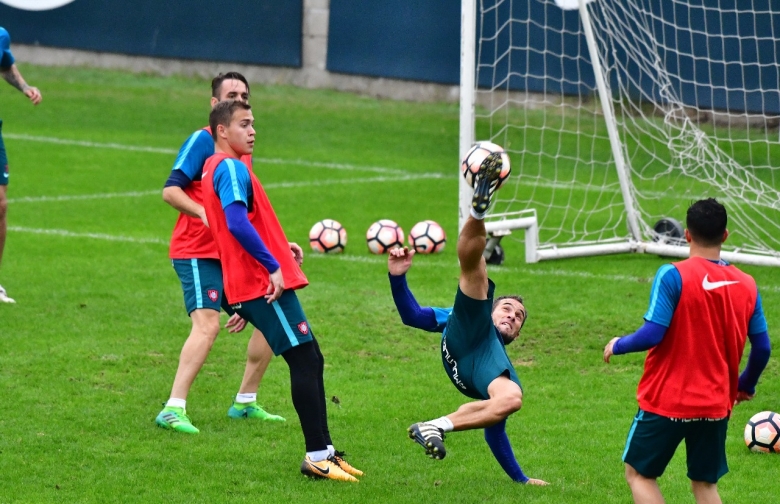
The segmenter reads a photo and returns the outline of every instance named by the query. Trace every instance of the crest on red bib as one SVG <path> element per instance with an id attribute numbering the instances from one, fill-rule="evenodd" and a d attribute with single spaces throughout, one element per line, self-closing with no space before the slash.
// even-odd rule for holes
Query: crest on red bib
<path id="1" fill-rule="evenodd" d="M 217 290 L 213 289 L 209 289 L 207 292 L 209 298 L 212 302 L 216 302 L 219 298 L 219 294 Z"/>
<path id="2" fill-rule="evenodd" d="M 297 325 L 299 332 L 305 335 L 308 334 L 309 330 L 308 325 L 306 321 L 303 321 Z"/>

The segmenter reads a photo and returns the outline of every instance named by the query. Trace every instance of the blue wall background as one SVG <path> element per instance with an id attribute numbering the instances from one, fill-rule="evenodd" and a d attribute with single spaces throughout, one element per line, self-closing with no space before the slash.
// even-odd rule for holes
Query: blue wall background
<path id="1" fill-rule="evenodd" d="M 148 56 L 226 61 L 275 66 L 301 67 L 302 59 L 303 0 L 234 0 L 216 15 L 217 3 L 205 0 L 79 0 L 55 10 L 38 12 L 23 11 L 0 4 L 0 24 L 8 29 L 14 42 Z M 688 105 L 726 110 L 780 114 L 780 61 L 780 0 L 687 0 L 693 9 L 687 14 L 674 0 L 634 0 L 653 10 L 657 32 L 663 34 L 662 44 L 683 51 L 687 56 L 670 55 L 660 46 L 658 56 L 672 72 L 680 72 L 668 88 L 658 87 L 652 76 L 653 70 L 629 63 L 628 74 L 611 73 L 611 79 L 628 82 L 635 95 L 661 103 L 672 93 Z M 331 0 L 326 69 L 332 72 L 454 85 L 459 82 L 460 34 L 460 2 L 456 0 Z M 571 94 L 594 93 L 595 83 L 577 11 L 562 11 L 549 0 L 479 0 L 486 12 L 476 27 L 486 40 L 478 56 L 478 63 L 492 62 L 497 54 L 504 55 L 493 68 L 480 67 L 479 84 L 483 86 L 499 85 L 514 90 Z M 625 37 L 641 37 L 641 28 L 624 18 Z M 627 61 L 628 57 L 617 48 L 609 57 Z M 752 4 L 760 15 L 736 11 Z M 716 5 L 727 14 L 721 17 L 706 5 Z M 678 30 L 662 20 L 673 18 L 681 26 Z M 517 22 L 505 24 L 509 8 Z M 591 8 L 604 9 L 606 3 L 596 1 Z M 747 91 L 726 91 L 725 84 Z M 756 36 L 747 43 L 736 37 Z M 511 45 L 530 48 L 509 51 Z M 721 62 L 705 66 L 704 59 Z M 689 26 L 699 30 L 690 35 Z"/>
<path id="2" fill-rule="evenodd" d="M 0 3 L 0 24 L 10 32 L 12 42 L 136 55 L 190 59 L 227 61 L 263 65 L 301 67 L 302 61 L 302 0 L 232 0 L 228 3 L 203 0 L 77 0 L 57 9 L 45 11 L 24 11 Z"/>

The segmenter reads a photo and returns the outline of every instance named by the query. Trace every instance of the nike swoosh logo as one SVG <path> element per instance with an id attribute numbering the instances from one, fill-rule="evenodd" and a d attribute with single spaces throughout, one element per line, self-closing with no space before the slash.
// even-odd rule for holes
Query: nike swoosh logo
<path id="1" fill-rule="evenodd" d="M 330 468 L 328 467 L 325 469 L 323 469 L 317 466 L 313 463 L 309 462 L 309 466 L 317 470 L 320 474 L 324 475 L 328 475 L 329 473 Z"/>
<path id="2" fill-rule="evenodd" d="M 209 171 L 205 171 L 203 172 L 202 173 L 202 177 L 203 177 L 207 176 L 208 172 Z"/>
<path id="3" fill-rule="evenodd" d="M 722 281 L 710 282 L 708 279 L 708 275 L 705 275 L 702 283 L 702 287 L 706 290 L 712 290 L 729 285 L 739 283 L 739 281 Z"/>
<path id="4" fill-rule="evenodd" d="M 3 173 L 3 176 L 6 178 L 10 177 L 9 176 L 9 174 L 7 173 Z"/>
<path id="5" fill-rule="evenodd" d="M 241 309 L 242 307 L 242 303 L 238 303 L 234 305 L 231 305 L 231 308 L 234 310 Z"/>

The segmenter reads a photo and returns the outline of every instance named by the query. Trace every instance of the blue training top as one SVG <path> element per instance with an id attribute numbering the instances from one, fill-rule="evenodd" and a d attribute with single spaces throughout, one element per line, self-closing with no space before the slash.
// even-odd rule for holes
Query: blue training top
<path id="1" fill-rule="evenodd" d="M 11 52 L 10 47 L 11 40 L 8 31 L 4 28 L 0 27 L 0 68 L 9 68 L 16 62 Z"/>
<path id="2" fill-rule="evenodd" d="M 403 324 L 430 332 L 443 333 L 452 308 L 421 307 L 409 289 L 405 275 L 389 275 L 393 298 Z M 529 480 L 520 467 L 505 431 L 506 419 L 503 420 L 492 426 L 484 429 L 485 440 L 502 468 L 513 481 L 525 483 Z"/>

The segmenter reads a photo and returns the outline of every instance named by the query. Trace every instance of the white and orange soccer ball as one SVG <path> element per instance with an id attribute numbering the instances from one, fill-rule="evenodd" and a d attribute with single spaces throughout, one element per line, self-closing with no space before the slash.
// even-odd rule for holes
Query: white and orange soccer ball
<path id="1" fill-rule="evenodd" d="M 744 435 L 744 439 L 747 446 L 751 451 L 767 453 L 780 453 L 780 414 L 769 411 L 762 411 L 752 416 L 745 426 Z"/>
<path id="2" fill-rule="evenodd" d="M 310 245 L 313 251 L 321 253 L 339 253 L 343 251 L 347 243 L 347 233 L 344 227 L 337 221 L 330 219 L 324 219 L 314 224 L 310 231 L 309 236 Z"/>
<path id="3" fill-rule="evenodd" d="M 465 155 L 462 162 L 461 167 L 462 174 L 469 186 L 474 187 L 474 177 L 479 170 L 481 164 L 490 153 L 500 153 L 502 161 L 502 169 L 499 178 L 497 189 L 503 184 L 510 175 L 511 169 L 509 157 L 503 147 L 489 141 L 477 141 Z"/>
<path id="4" fill-rule="evenodd" d="M 401 227 L 394 221 L 387 219 L 382 219 L 372 224 L 367 231 L 366 236 L 367 244 L 370 251 L 375 254 L 382 254 L 387 253 L 390 249 L 404 246 L 404 233 Z"/>
<path id="5" fill-rule="evenodd" d="M 434 221 L 430 220 L 426 220 L 417 223 L 411 230 L 408 237 L 409 244 L 417 253 L 428 254 L 441 252 L 444 248 L 446 244 L 446 236 L 442 227 Z"/>

